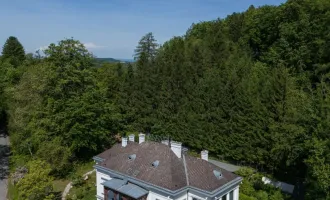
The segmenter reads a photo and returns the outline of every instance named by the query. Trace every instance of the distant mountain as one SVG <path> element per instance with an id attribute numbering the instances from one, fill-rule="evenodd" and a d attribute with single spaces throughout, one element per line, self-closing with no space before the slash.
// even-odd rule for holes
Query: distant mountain
<path id="1" fill-rule="evenodd" d="M 117 59 L 123 62 L 127 62 L 132 63 L 130 62 L 135 62 L 135 60 L 133 59 Z"/>
<path id="2" fill-rule="evenodd" d="M 102 63 L 119 63 L 117 62 L 126 63 L 130 63 L 135 62 L 134 59 L 123 59 L 107 58 L 96 58 L 96 62 L 101 64 Z"/>
<path id="3" fill-rule="evenodd" d="M 104 62 L 110 63 L 114 63 L 121 62 L 121 60 L 119 60 L 112 58 L 96 58 L 96 61 L 102 63 L 106 63 Z"/>

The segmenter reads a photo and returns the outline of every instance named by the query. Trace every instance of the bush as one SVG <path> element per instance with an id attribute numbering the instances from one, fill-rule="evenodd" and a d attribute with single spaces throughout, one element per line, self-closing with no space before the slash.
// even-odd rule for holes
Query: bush
<path id="1" fill-rule="evenodd" d="M 72 177 L 72 186 L 77 186 L 75 187 L 83 185 L 84 183 L 83 177 L 80 176 L 76 174 Z"/>
<path id="2" fill-rule="evenodd" d="M 19 199 L 24 199 L 43 200 L 48 199 L 46 200 L 54 199 L 52 180 L 52 178 L 49 174 L 51 170 L 50 166 L 46 162 L 38 160 L 32 160 L 27 164 L 28 172 L 17 184 L 17 186 L 19 193 Z"/>
<path id="3" fill-rule="evenodd" d="M 240 200 L 256 200 L 256 198 L 248 196 L 242 193 L 240 193 Z"/>

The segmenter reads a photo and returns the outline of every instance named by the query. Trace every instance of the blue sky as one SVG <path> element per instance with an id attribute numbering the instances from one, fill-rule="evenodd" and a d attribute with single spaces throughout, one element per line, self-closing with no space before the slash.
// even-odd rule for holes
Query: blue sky
<path id="1" fill-rule="evenodd" d="M 174 36 L 183 35 L 193 22 L 212 20 L 219 17 L 222 18 L 233 12 L 240 12 L 245 10 L 251 5 L 258 6 L 266 4 L 278 5 L 286 1 L 282 0 L 0 0 L 0 17 L 1 21 L 0 42 L 1 47 L 6 39 L 12 35 L 17 37 L 25 47 L 26 52 L 33 52 L 37 49 L 66 38 L 72 37 L 81 41 L 96 57 L 131 58 L 135 47 L 142 36 L 148 32 L 153 32 L 159 43 L 162 43 Z"/>

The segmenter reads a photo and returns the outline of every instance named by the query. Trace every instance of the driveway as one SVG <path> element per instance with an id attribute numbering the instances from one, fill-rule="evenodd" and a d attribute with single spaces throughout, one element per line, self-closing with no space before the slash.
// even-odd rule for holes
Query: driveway
<path id="1" fill-rule="evenodd" d="M 9 173 L 9 169 L 8 164 L 9 166 L 9 139 L 8 137 L 4 137 L 4 136 L 0 131 L 0 200 L 6 200 L 7 188 L 7 180 Z"/>

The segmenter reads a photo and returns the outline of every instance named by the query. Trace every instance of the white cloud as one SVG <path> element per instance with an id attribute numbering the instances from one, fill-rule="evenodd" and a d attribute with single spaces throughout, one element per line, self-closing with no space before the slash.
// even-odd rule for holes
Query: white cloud
<path id="1" fill-rule="evenodd" d="M 84 48 L 91 49 L 97 49 L 107 47 L 105 46 L 101 46 L 97 45 L 92 42 L 89 42 L 82 44 L 86 47 Z M 42 46 L 38 48 L 34 51 L 39 51 L 37 50 L 43 51 L 47 49 L 49 47 L 47 46 Z"/>
<path id="2" fill-rule="evenodd" d="M 94 49 L 103 48 L 107 46 L 100 46 L 95 44 L 91 42 L 87 43 L 84 43 L 84 46 L 88 49 Z"/>
<path id="3" fill-rule="evenodd" d="M 43 51 L 49 47 L 47 46 L 42 46 L 38 48 L 37 47 L 36 51 L 41 50 L 39 51 Z"/>

